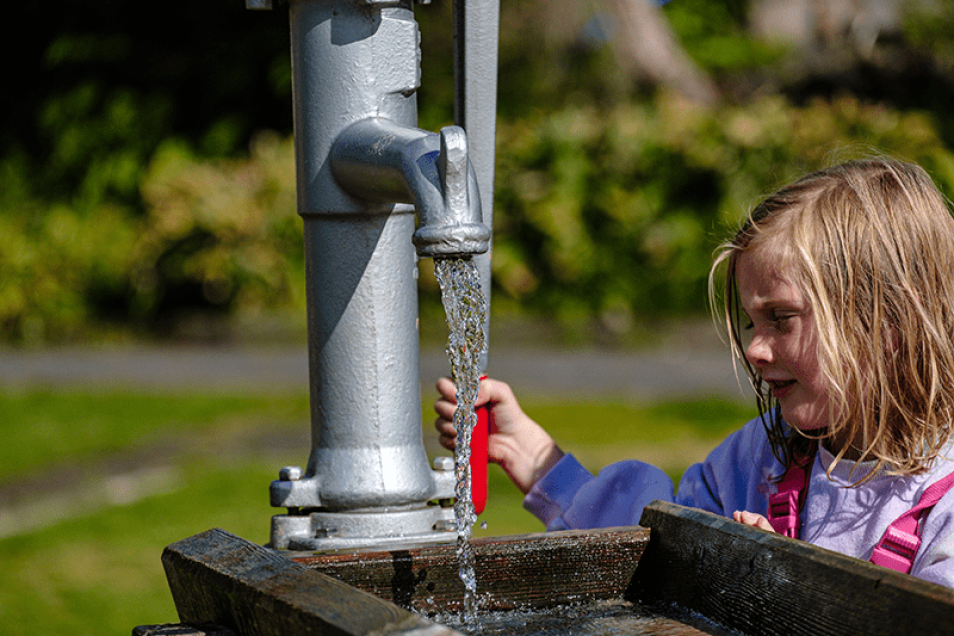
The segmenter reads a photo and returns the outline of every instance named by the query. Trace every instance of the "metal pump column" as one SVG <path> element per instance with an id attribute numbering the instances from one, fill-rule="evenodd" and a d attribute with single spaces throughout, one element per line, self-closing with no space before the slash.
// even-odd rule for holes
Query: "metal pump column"
<path id="1" fill-rule="evenodd" d="M 417 256 L 478 254 L 487 250 L 491 232 L 483 225 L 475 173 L 468 160 L 467 136 L 455 125 L 436 134 L 416 129 L 416 92 L 420 82 L 419 32 L 410 0 L 290 0 L 298 209 L 304 223 L 309 335 L 312 447 L 306 471 L 287 466 L 270 488 L 272 506 L 288 508 L 288 514 L 273 516 L 270 545 L 276 548 L 317 550 L 450 540 L 452 512 L 429 502 L 453 498 L 454 478 L 451 465 L 430 470 L 421 436 L 419 341 L 417 326 Z M 248 8 L 271 8 L 269 0 L 247 0 Z"/>

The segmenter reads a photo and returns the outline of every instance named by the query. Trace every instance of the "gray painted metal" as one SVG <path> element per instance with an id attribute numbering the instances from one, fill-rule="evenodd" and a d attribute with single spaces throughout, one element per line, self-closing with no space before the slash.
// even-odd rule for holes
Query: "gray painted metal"
<path id="1" fill-rule="evenodd" d="M 468 160 L 467 139 L 462 127 L 450 126 L 442 129 L 440 135 L 398 125 L 384 118 L 370 118 L 355 123 L 339 135 L 331 151 L 331 170 L 338 184 L 349 193 L 371 202 L 413 202 L 419 218 L 419 227 L 413 235 L 413 242 L 420 257 L 469 256 L 486 252 L 491 232 L 482 222 L 481 205 L 475 172 Z"/>
<path id="2" fill-rule="evenodd" d="M 469 159 L 468 139 L 461 127 L 449 126 L 438 134 L 416 129 L 416 92 L 420 84 L 419 34 L 410 0 L 290 0 L 290 7 L 298 210 L 304 221 L 309 337 L 312 445 L 305 473 L 285 467 L 270 488 L 271 503 L 290 512 L 272 518 L 271 545 L 276 548 L 323 549 L 453 540 L 444 505 L 453 497 L 453 473 L 429 467 L 421 436 L 419 336 L 417 330 L 417 257 L 479 254 L 488 250 L 490 231 L 482 222 L 479 181 Z M 249 5 L 264 9 L 262 0 L 248 0 Z"/>
<path id="3" fill-rule="evenodd" d="M 499 0 L 454 0 L 455 86 L 455 123 L 466 131 L 470 148 L 470 157 L 476 173 L 482 207 L 483 222 L 488 227 L 493 228 L 494 173 L 495 155 L 499 23 Z M 487 251 L 474 258 L 487 304 L 490 308 L 492 241 Z M 487 371 L 489 360 L 489 334 L 490 312 L 488 311 L 484 326 L 485 348 L 479 362 L 482 373 Z"/>

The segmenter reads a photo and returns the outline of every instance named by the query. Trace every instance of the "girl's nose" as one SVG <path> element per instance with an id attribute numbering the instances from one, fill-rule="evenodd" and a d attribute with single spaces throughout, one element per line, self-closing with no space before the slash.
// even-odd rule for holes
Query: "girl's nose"
<path id="1" fill-rule="evenodd" d="M 764 337 L 760 335 L 754 335 L 745 351 L 745 356 L 748 362 L 754 367 L 759 367 L 764 366 L 773 362 L 774 356 L 770 342 Z"/>

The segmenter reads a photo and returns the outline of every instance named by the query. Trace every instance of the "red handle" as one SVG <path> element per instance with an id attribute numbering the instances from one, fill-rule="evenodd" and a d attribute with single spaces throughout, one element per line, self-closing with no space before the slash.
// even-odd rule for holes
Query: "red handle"
<path id="1" fill-rule="evenodd" d="M 485 509 L 488 493 L 488 441 L 490 429 L 489 414 L 489 408 L 486 404 L 476 409 L 477 423 L 473 431 L 471 441 L 471 455 L 470 460 L 472 496 L 475 513 L 479 514 Z"/>

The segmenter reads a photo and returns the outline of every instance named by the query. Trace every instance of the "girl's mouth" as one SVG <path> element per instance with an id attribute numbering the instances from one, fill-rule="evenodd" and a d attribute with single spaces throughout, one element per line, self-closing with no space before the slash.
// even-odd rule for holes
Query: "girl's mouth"
<path id="1" fill-rule="evenodd" d="M 777 399 L 784 397 L 795 383 L 794 379 L 784 381 L 767 381 L 767 382 L 771 388 L 772 395 Z"/>

